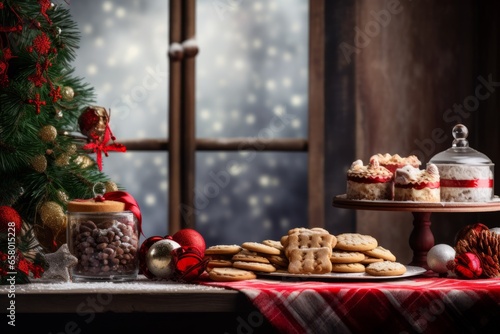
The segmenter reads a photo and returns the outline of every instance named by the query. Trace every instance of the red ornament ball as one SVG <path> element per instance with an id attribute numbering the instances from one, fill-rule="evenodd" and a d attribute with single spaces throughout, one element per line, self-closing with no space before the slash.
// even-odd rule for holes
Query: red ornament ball
<path id="1" fill-rule="evenodd" d="M 455 259 L 455 266 L 454 271 L 458 277 L 469 279 L 480 278 L 483 271 L 480 260 L 477 255 L 469 252 L 458 255 Z"/>
<path id="2" fill-rule="evenodd" d="M 78 122 L 81 133 L 88 137 L 101 137 L 104 133 L 109 120 L 109 116 L 105 108 L 97 106 L 89 106 L 83 111 L 79 117 Z"/>
<path id="3" fill-rule="evenodd" d="M 22 226 L 22 219 L 20 215 L 16 210 L 11 207 L 7 206 L 0 206 L 0 233 L 8 233 L 13 231 L 17 236 L 21 230 Z"/>
<path id="4" fill-rule="evenodd" d="M 189 228 L 185 228 L 180 230 L 173 235 L 172 234 L 172 239 L 184 247 L 193 247 L 199 251 L 201 257 L 203 257 L 205 252 L 206 247 L 206 243 L 204 238 L 199 232 L 194 229 Z"/>

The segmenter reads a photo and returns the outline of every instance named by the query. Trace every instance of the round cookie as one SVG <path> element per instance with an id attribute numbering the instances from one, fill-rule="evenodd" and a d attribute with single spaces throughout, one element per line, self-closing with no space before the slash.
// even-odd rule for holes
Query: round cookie
<path id="1" fill-rule="evenodd" d="M 332 264 L 332 272 L 339 273 L 360 273 L 365 272 L 365 266 L 360 263 L 338 263 L 340 264 L 334 263 L 336 264 Z"/>
<path id="2" fill-rule="evenodd" d="M 283 251 L 284 248 L 280 241 L 267 239 L 262 241 L 262 244 L 276 248 L 281 251 Z"/>
<path id="3" fill-rule="evenodd" d="M 208 274 L 210 279 L 221 282 L 239 281 L 244 280 L 255 279 L 257 275 L 251 271 L 239 269 L 232 267 L 225 267 L 221 268 L 213 268 Z"/>
<path id="4" fill-rule="evenodd" d="M 232 257 L 232 261 L 256 262 L 261 263 L 265 263 L 269 264 L 270 262 L 267 258 L 260 255 L 258 253 L 249 251 L 245 249 L 244 249 L 238 253 L 233 255 Z"/>
<path id="5" fill-rule="evenodd" d="M 216 267 L 232 267 L 232 261 L 228 260 L 214 259 L 216 260 L 211 260 L 207 262 L 207 267 L 213 268 Z"/>
<path id="6" fill-rule="evenodd" d="M 384 260 L 380 258 L 377 258 L 369 256 L 365 256 L 365 257 L 366 258 L 359 262 L 362 263 L 360 264 L 366 265 L 377 262 L 383 262 Z"/>
<path id="7" fill-rule="evenodd" d="M 396 257 L 395 256 L 390 250 L 386 249 L 381 246 L 377 246 L 377 247 L 371 250 L 363 252 L 367 255 L 371 257 L 378 258 L 385 260 L 394 262 L 396 261 Z"/>
<path id="8" fill-rule="evenodd" d="M 233 267 L 235 268 L 253 271 L 260 272 L 272 272 L 276 271 L 276 267 L 275 267 L 271 264 L 269 264 L 253 262 L 235 261 L 234 263 L 233 261 Z"/>
<path id="9" fill-rule="evenodd" d="M 357 233 L 345 233 L 337 235 L 337 243 L 335 247 L 337 249 L 349 251 L 357 251 L 362 252 L 374 249 L 378 246 L 377 240 L 373 237 L 369 235 L 364 235 Z"/>
<path id="10" fill-rule="evenodd" d="M 360 252 L 353 252 L 338 250 L 334 250 L 333 252 L 332 250 L 332 255 L 330 259 L 332 263 L 354 263 L 359 262 L 365 259 L 366 255 Z"/>
<path id="11" fill-rule="evenodd" d="M 254 242 L 244 242 L 241 246 L 242 248 L 259 253 L 273 255 L 278 255 L 282 252 L 280 250 L 274 247 L 266 245 L 262 243 Z"/>
<path id="12" fill-rule="evenodd" d="M 289 263 L 289 260 L 283 255 L 268 255 L 266 256 L 270 263 L 281 268 L 287 268 Z"/>
<path id="13" fill-rule="evenodd" d="M 402 264 L 397 262 L 387 261 L 378 262 L 369 264 L 366 268 L 366 273 L 373 276 L 398 276 L 403 275 L 406 271 L 406 267 Z"/>
<path id="14" fill-rule="evenodd" d="M 214 245 L 214 246 L 207 247 L 205 251 L 205 255 L 233 255 L 241 251 L 241 247 L 238 245 Z"/>

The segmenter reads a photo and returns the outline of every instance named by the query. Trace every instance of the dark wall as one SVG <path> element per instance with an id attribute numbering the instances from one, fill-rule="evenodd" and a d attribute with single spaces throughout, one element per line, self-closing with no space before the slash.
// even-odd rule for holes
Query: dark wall
<path id="1" fill-rule="evenodd" d="M 405 155 L 416 154 L 425 166 L 433 155 L 451 146 L 453 126 L 459 122 L 469 127 L 471 146 L 487 155 L 495 162 L 500 162 L 500 134 L 499 128 L 500 74 L 498 65 L 499 27 L 499 3 L 495 1 L 407 0 L 359 0 L 346 2 L 333 2 L 327 6 L 326 17 L 327 55 L 326 79 L 327 143 L 327 172 L 344 174 L 327 177 L 327 188 L 342 193 L 341 188 L 345 191 L 345 170 L 356 159 L 362 159 L 366 164 L 371 154 L 384 153 Z M 412 214 L 404 212 L 392 212 L 356 211 L 353 218 L 332 205 L 331 225 L 343 228 L 351 228 L 375 236 L 382 245 L 394 251 L 401 261 L 408 262 L 412 257 L 407 241 L 412 228 Z M 481 214 L 452 214 L 432 214 L 431 221 L 436 243 L 452 243 L 456 233 L 462 226 L 480 220 L 491 226 L 500 226 L 497 213 Z M 489 95 L 481 89 L 481 99 L 477 98 L 476 87 L 483 84 L 488 81 Z M 348 221 L 355 220 L 355 227 L 341 220 L 345 214 Z M 343 137 L 340 141 L 335 133 L 340 131 Z"/>

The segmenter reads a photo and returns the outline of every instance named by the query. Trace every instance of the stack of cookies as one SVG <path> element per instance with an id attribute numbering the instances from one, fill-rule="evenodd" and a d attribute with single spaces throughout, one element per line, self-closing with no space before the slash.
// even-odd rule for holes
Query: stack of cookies
<path id="1" fill-rule="evenodd" d="M 380 246 L 374 237 L 357 233 L 344 233 L 336 236 L 321 228 L 293 228 L 279 240 L 265 240 L 261 242 L 245 242 L 240 245 L 220 245 L 208 247 L 204 255 L 210 258 L 207 264 L 207 271 L 211 279 L 217 281 L 236 281 L 256 278 L 256 272 L 270 273 L 278 271 L 294 274 L 362 273 L 374 276 L 397 276 L 402 275 L 406 272 L 406 268 L 403 264 L 396 262 L 396 258 L 392 252 Z"/>
<path id="2" fill-rule="evenodd" d="M 396 258 L 391 251 L 380 246 L 374 237 L 357 233 L 344 233 L 337 235 L 337 244 L 333 249 L 331 258 L 332 264 L 332 272 L 343 273 L 356 273 L 365 272 L 370 275 L 377 276 L 397 276 L 406 273 L 406 267 L 400 263 L 396 262 Z"/>
<path id="3" fill-rule="evenodd" d="M 288 267 L 288 261 L 283 252 L 283 247 L 279 241 L 271 240 L 265 240 L 262 242 L 245 242 L 241 245 L 220 245 L 208 247 L 205 252 L 205 256 L 211 257 L 207 264 L 207 271 L 211 279 L 218 281 L 233 281 L 238 280 L 251 279 L 256 277 L 255 272 L 263 272 L 267 273 L 274 272 L 278 269 L 283 269 Z"/>

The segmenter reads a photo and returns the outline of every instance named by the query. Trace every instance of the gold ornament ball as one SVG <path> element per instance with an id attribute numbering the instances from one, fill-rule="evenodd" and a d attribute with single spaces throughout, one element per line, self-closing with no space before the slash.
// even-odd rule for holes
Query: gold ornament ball
<path id="1" fill-rule="evenodd" d="M 62 207 L 57 203 L 53 201 L 49 201 L 42 204 L 39 211 L 40 217 L 44 225 L 48 227 L 53 231 L 56 232 L 66 228 L 67 221 L 66 220 L 66 216 L 64 212 Z"/>
<path id="2" fill-rule="evenodd" d="M 42 155 L 38 155 L 40 156 L 33 157 L 30 164 L 33 169 L 38 172 L 41 173 L 45 172 L 45 171 L 47 167 L 47 159 Z"/>
<path id="3" fill-rule="evenodd" d="M 175 249 L 182 247 L 178 243 L 172 240 L 168 239 L 164 239 L 154 243 L 149 249 L 146 254 L 146 265 L 148 269 L 152 274 L 158 278 L 162 278 L 167 279 L 173 275 L 175 270 L 171 252 Z"/>
<path id="4" fill-rule="evenodd" d="M 77 156 L 74 160 L 75 163 L 82 168 L 86 168 L 91 166 L 95 163 L 94 162 L 90 157 L 83 155 Z"/>
<path id="5" fill-rule="evenodd" d="M 51 142 L 55 140 L 57 136 L 57 131 L 55 127 L 51 125 L 46 125 L 40 129 L 38 134 L 42 141 L 45 142 Z"/>
<path id="6" fill-rule="evenodd" d="M 70 156 L 70 155 L 66 153 L 62 153 L 64 154 L 61 154 L 56 158 L 55 163 L 58 166 L 65 166 L 69 164 Z"/>
<path id="7" fill-rule="evenodd" d="M 72 87 L 66 86 L 64 87 L 63 87 L 61 92 L 62 98 L 65 101 L 69 102 L 73 100 L 74 96 L 74 91 Z"/>
<path id="8" fill-rule="evenodd" d="M 105 182 L 105 186 L 106 192 L 109 192 L 118 191 L 118 187 L 115 182 L 110 181 L 106 181 L 108 182 Z"/>
<path id="9" fill-rule="evenodd" d="M 77 146 L 74 144 L 72 144 L 68 147 L 67 152 L 70 156 L 71 155 L 75 154 L 77 151 Z"/>

